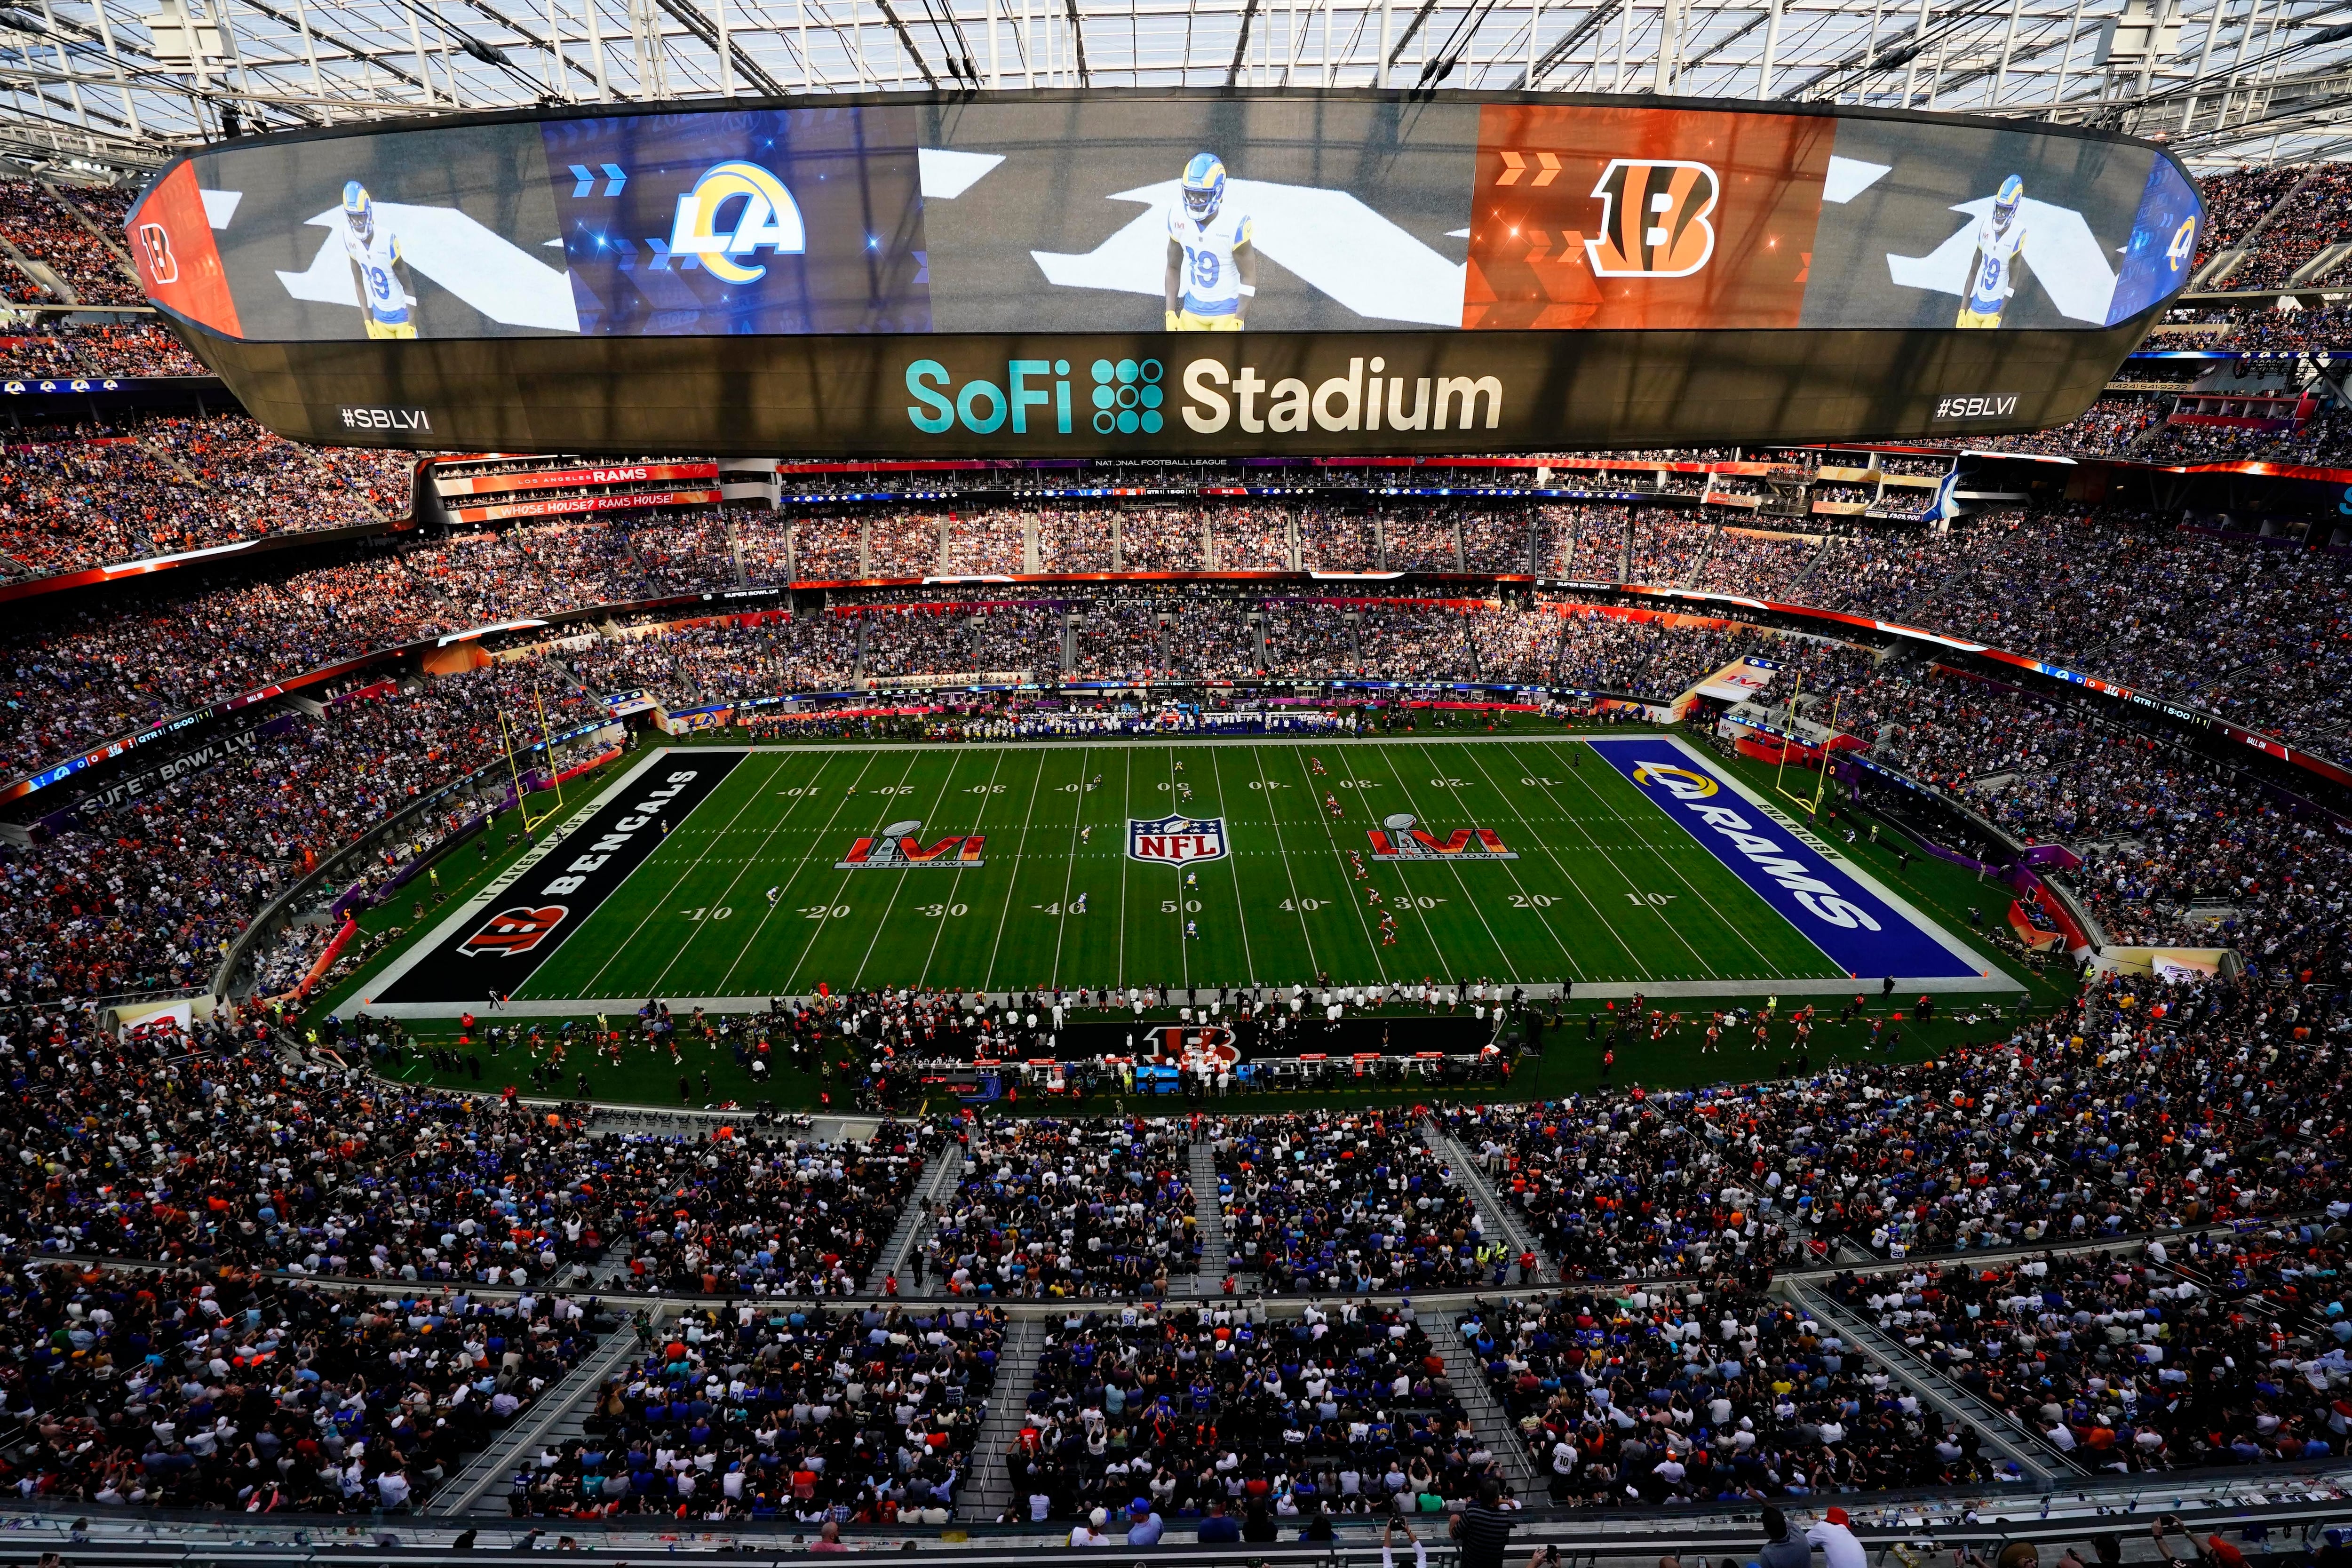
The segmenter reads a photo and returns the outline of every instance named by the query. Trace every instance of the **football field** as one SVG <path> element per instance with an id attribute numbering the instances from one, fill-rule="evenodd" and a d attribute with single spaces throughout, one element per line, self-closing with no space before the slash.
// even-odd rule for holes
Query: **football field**
<path id="1" fill-rule="evenodd" d="M 658 749 L 565 819 L 482 893 L 439 921 L 363 985 L 372 1011 L 437 1016 L 503 994 L 519 1012 L 601 1011 L 653 998 L 739 1009 L 814 990 L 911 986 L 1002 992 L 1049 988 L 1495 980 L 1544 988 L 1570 980 L 1581 994 L 1739 995 L 1774 988 L 1828 993 L 1884 975 L 1937 990 L 2014 989 L 1997 968 L 1675 736 L 1632 738 L 1139 742 Z"/>

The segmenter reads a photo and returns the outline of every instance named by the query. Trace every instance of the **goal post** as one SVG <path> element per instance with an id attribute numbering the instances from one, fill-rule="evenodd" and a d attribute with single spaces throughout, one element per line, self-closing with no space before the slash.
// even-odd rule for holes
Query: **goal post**
<path id="1" fill-rule="evenodd" d="M 497 710 L 512 784 L 525 835 L 534 835 L 538 827 L 557 816 L 562 809 L 562 784 L 555 763 L 551 730 L 547 722 L 542 695 L 535 682 L 530 689 L 539 744 L 545 746 L 555 799 L 548 807 L 534 816 L 528 805 L 529 790 L 521 775 L 520 762 L 528 757 L 530 746 L 526 729 L 514 721 L 504 703 Z"/>
<path id="2" fill-rule="evenodd" d="M 1795 728 L 1798 700 L 1801 693 L 1801 679 L 1792 687 L 1780 726 L 1781 752 L 1774 784 L 1775 792 L 1811 817 L 1817 817 L 1826 794 L 1829 761 L 1843 696 L 1842 690 L 1834 698 L 1825 737 L 1820 748 L 1822 753 L 1814 789 L 1809 797 L 1786 788 L 1785 778 L 1790 744 L 1801 743 Z"/>

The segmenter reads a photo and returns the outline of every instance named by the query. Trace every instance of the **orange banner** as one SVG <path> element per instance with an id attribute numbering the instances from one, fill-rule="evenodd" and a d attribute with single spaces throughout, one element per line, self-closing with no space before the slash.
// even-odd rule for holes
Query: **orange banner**
<path id="1" fill-rule="evenodd" d="M 1793 328 L 1799 326 L 1823 184 L 1838 122 L 1829 118 L 1648 109 L 1562 110 L 1550 106 L 1487 104 L 1482 110 L 1463 324 L 1464 328 L 1572 329 Z"/>

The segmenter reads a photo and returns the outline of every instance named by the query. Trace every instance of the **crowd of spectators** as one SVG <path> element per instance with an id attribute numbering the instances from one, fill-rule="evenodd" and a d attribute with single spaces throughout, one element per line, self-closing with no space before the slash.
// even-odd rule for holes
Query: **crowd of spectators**
<path id="1" fill-rule="evenodd" d="M 1202 1247 L 1190 1177 L 1189 1141 L 1173 1123 L 1157 1121 L 1048 1120 L 983 1124 L 963 1140 L 964 1176 L 919 1244 L 929 1271 L 957 1295 L 1033 1299 L 1165 1297 L 1172 1280 L 1195 1273 Z"/>
<path id="2" fill-rule="evenodd" d="M 341 564 L 309 568 L 273 578 L 257 574 L 222 581 L 205 591 L 175 597 L 161 586 L 144 596 L 118 595 L 103 612 L 82 609 L 27 627 L 0 646 L 0 742 L 11 772 L 30 771 L 74 750 L 346 658 L 454 629 L 457 619 L 396 557 L 368 552 Z"/>
<path id="3" fill-rule="evenodd" d="M 1617 1507 L 1847 1493 L 1990 1481 L 1996 1468 L 1976 1432 L 1951 1425 L 1834 1331 L 1754 1285 L 1726 1278 L 1703 1289 L 1588 1292 L 1502 1300 L 1465 1316 L 1458 1328 L 1554 1503 Z"/>
<path id="4" fill-rule="evenodd" d="M 0 236 L 28 261 L 47 268 L 71 294 L 59 293 L 14 264 L 0 267 L 0 290 L 10 300 L 26 303 L 112 305 L 143 305 L 146 298 L 115 241 L 100 237 L 100 230 L 120 237 L 128 203 L 127 194 L 67 190 L 28 178 L 0 179 Z"/>
<path id="5" fill-rule="evenodd" d="M 2305 174 L 2304 165 L 2247 166 L 2207 177 L 2200 182 L 2206 214 L 2204 232 L 2200 235 L 2191 273 L 2201 272 L 2216 253 L 2237 247 Z"/>
<path id="6" fill-rule="evenodd" d="M 1937 1371 L 2000 1408 L 2059 1455 L 2095 1470 L 2129 1473 L 2294 1461 L 2345 1453 L 2341 1398 L 2352 1383 L 2342 1364 L 2345 1245 L 2316 1226 L 2294 1223 L 2236 1237 L 2153 1243 L 2144 1257 L 2054 1252 L 1975 1267 L 1954 1263 L 1836 1280 L 1830 1292 Z"/>
<path id="7" fill-rule="evenodd" d="M 1504 1244 L 1488 1238 L 1462 1179 L 1424 1141 L 1418 1121 L 1400 1110 L 1246 1118 L 1213 1132 L 1224 1224 L 1236 1266 L 1259 1273 L 1275 1290 L 1307 1292 L 1373 1291 L 1479 1285 Z"/>
<path id="8" fill-rule="evenodd" d="M 91 325 L 45 323 L 36 334 L 0 337 L 0 379 L 80 378 L 137 378 L 208 376 L 212 373 L 166 329 L 136 318 Z"/>
<path id="9" fill-rule="evenodd" d="M 533 1452 L 511 1478 L 509 1510 L 515 1517 L 604 1519 L 634 1517 L 793 1522 L 812 1527 L 947 1523 L 994 1382 L 1003 1335 L 1002 1319 L 984 1309 L 843 1308 L 750 1302 L 683 1311 L 653 1330 L 645 1324 L 635 1361 L 600 1390 L 584 1437 Z"/>
<path id="10" fill-rule="evenodd" d="M 269 433 L 239 414 L 198 418 L 153 416 L 120 430 L 96 426 L 37 427 L 37 437 L 15 446 L 0 464 L 0 573 L 36 578 L 273 534 L 348 526 L 405 514 L 411 459 L 398 454 L 301 447 Z"/>
<path id="11" fill-rule="evenodd" d="M 504 666 L 445 678 L 427 689 L 381 689 L 331 704 L 320 718 L 295 710 L 256 721 L 210 769 L 185 771 L 152 791 L 112 805 L 95 795 L 0 863 L 0 918 L 9 935 L 0 955 L 0 989 L 9 995 L 105 994 L 206 987 L 232 940 L 261 903 L 322 855 L 349 842 L 410 802 L 504 755 L 499 710 L 521 710 L 528 667 Z M 272 994 L 300 973 L 324 929 L 299 928 L 278 967 L 263 966 L 262 984 Z M 435 839 L 473 814 L 469 805 L 453 802 L 416 836 Z M 578 694 L 548 693 L 551 717 L 582 711 Z"/>
<path id="12" fill-rule="evenodd" d="M 2246 258 L 2216 282 L 2215 287 L 2231 291 L 2274 289 L 2287 285 L 2298 271 L 2323 251 L 2352 237 L 2352 165 L 2331 163 L 2310 166 L 2273 207 Z"/>
<path id="13" fill-rule="evenodd" d="M 1452 1108 L 1441 1115 L 1523 1214 L 1564 1279 L 1707 1277 L 1790 1254 L 1799 1230 L 1823 1243 L 1842 1237 L 1884 1258 L 2098 1239 L 2178 1226 L 2294 1215 L 2329 1204 L 2339 1175 L 2343 1036 L 2352 1016 L 2285 990 L 2224 983 L 2140 983 L 2134 988 L 2087 992 L 2064 1011 L 2016 1026 L 2006 1045 L 1905 1067 L 1865 1062 L 1815 1073 L 1806 1063 L 1797 1019 L 1754 1018 L 1768 1033 L 1765 1059 L 1799 1076 L 1733 1090 L 1614 1093 L 1533 1107 Z"/>
<path id="14" fill-rule="evenodd" d="M 0 1272 L 13 1408 L 25 1410 L 30 1426 L 10 1459 L 11 1489 L 47 1502 L 245 1511 L 405 1512 L 423 1504 L 478 1450 L 529 1408 L 594 1345 L 600 1323 L 596 1301 L 556 1291 L 491 1300 L 457 1292 L 331 1286 L 271 1279 L 232 1265 L 183 1258 L 156 1272 L 61 1263 L 16 1263 Z M 259 1152 L 236 1186 L 263 1184 L 262 1207 L 314 1202 L 319 1172 L 276 1174 Z"/>
<path id="15" fill-rule="evenodd" d="M 1979 640 L 2195 703 L 2254 730 L 2288 734 L 2328 734 L 2351 721 L 2335 648 L 2351 584 L 2335 553 L 2207 531 L 2125 511 L 1985 513 L 1939 534 L 1865 536 L 1849 542 L 1807 584 L 1810 601 Z"/>
<path id="16" fill-rule="evenodd" d="M 2142 457 L 2151 431 L 2165 425 L 2167 404 L 2148 395 L 2102 396 L 2072 421 L 2047 430 L 1969 440 L 1969 447 L 2053 455 L 2117 457 Z M 1916 500 L 1922 492 L 1889 491 L 1892 499 Z M 1884 507 L 1874 505 L 1874 511 L 1884 512 Z"/>
<path id="17" fill-rule="evenodd" d="M 1468 1500 L 1496 1468 L 1495 1457 L 1474 1431 L 1413 1310 L 1349 1301 L 1279 1321 L 1229 1306 L 1075 1311 L 1049 1326 L 1021 1431 L 1006 1455 L 1013 1498 L 1007 1522 L 1085 1521 L 1098 1528 L 1117 1518 L 1197 1522 L 1201 1540 L 1270 1541 L 1330 1516 L 1427 1511 Z"/>

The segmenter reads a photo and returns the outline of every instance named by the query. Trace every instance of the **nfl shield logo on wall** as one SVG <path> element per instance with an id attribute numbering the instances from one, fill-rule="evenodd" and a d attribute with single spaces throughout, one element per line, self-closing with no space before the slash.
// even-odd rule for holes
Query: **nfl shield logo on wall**
<path id="1" fill-rule="evenodd" d="M 1154 819 L 1129 819 L 1128 854 L 1134 860 L 1157 863 L 1187 863 L 1224 858 L 1228 853 L 1225 826 L 1223 817 L 1196 817 L 1175 815 Z"/>

